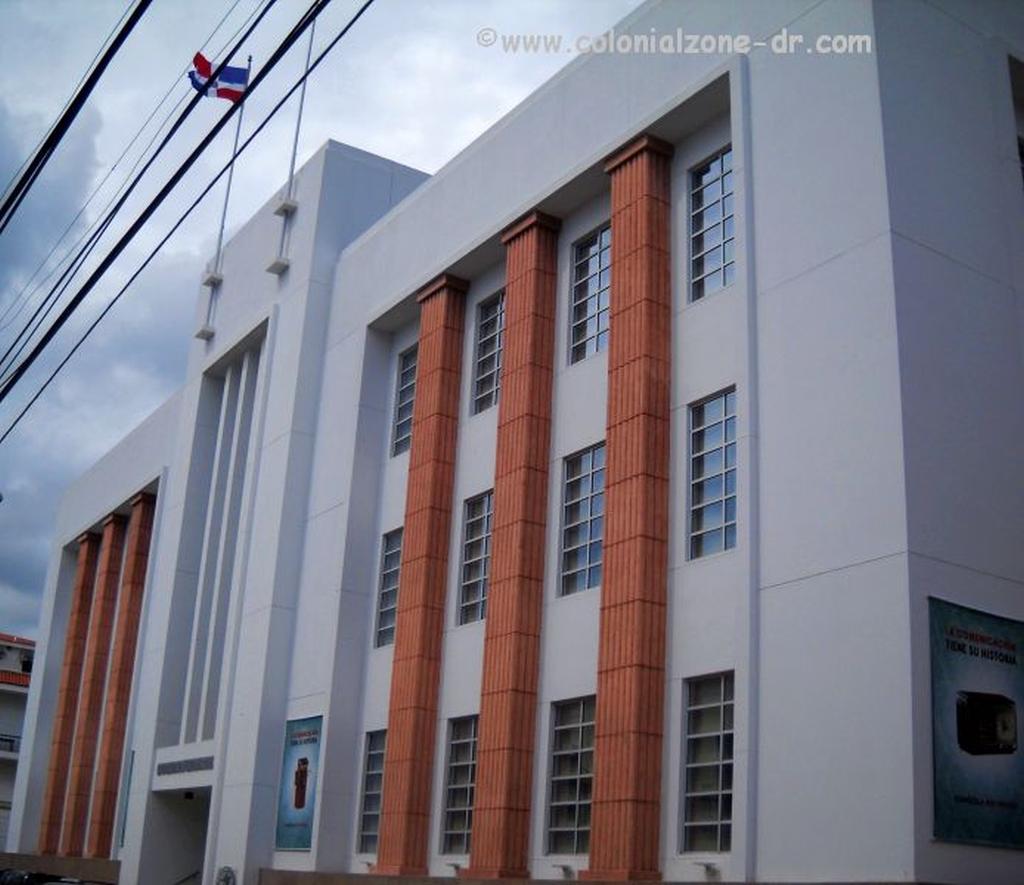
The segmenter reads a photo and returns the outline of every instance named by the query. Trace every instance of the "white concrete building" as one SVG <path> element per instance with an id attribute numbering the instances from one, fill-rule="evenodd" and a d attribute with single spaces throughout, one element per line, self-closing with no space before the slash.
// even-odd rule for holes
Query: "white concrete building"
<path id="1" fill-rule="evenodd" d="M 5 840 L 8 826 L 14 789 L 15 777 L 20 751 L 26 704 L 31 676 L 35 645 L 34 640 L 0 632 L 0 840 Z"/>
<path id="2" fill-rule="evenodd" d="M 195 872 L 210 884 L 225 866 L 247 885 L 281 870 L 435 876 L 763 881 L 1019 882 L 1024 876 L 1024 689 L 1017 655 L 1024 615 L 1024 336 L 1024 9 L 998 0 L 651 2 L 615 27 L 616 36 L 750 35 L 750 53 L 610 52 L 579 57 L 432 177 L 332 141 L 299 172 L 286 271 L 268 274 L 284 219 L 272 199 L 227 244 L 208 337 L 193 342 L 185 387 L 71 487 L 60 508 L 7 850 L 119 858 L 122 883 L 174 883 Z M 784 31 L 805 41 L 783 54 L 771 37 Z M 823 51 L 866 35 L 860 52 Z"/>

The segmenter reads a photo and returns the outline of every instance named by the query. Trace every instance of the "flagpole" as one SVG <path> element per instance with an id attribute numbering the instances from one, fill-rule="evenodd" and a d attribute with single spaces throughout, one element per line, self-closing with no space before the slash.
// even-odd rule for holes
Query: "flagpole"
<path id="1" fill-rule="evenodd" d="M 292 214 L 296 207 L 293 190 L 299 136 L 304 106 L 307 81 L 304 77 L 300 90 L 300 95 L 285 195 L 277 211 L 282 217 L 282 223 L 277 254 L 267 271 L 279 275 L 289 266 L 289 259 L 286 257 L 290 240 L 290 226 Z M 304 73 L 308 73 L 313 47 L 316 21 L 311 22 Z"/>
<path id="2" fill-rule="evenodd" d="M 302 82 L 300 89 L 300 96 L 290 164 L 286 197 L 290 199 L 293 195 L 292 191 L 300 128 L 303 112 L 308 76 Z M 316 20 L 311 23 L 304 73 L 308 73 L 313 48 Z"/>
<path id="3" fill-rule="evenodd" d="M 227 183 L 218 236 L 214 267 L 215 272 L 219 274 L 221 270 L 222 246 L 232 182 L 235 156 L 237 154 L 241 128 L 244 112 L 244 100 L 239 109 L 231 161 L 229 167 Z M 246 84 L 248 84 L 251 73 L 252 55 L 248 59 Z"/>

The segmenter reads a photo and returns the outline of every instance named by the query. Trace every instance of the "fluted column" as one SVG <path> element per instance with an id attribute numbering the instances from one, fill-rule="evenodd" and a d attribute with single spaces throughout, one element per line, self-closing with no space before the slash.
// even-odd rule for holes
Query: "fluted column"
<path id="1" fill-rule="evenodd" d="M 671 145 L 643 135 L 612 156 L 604 166 L 611 177 L 612 266 L 608 381 L 605 564 L 601 600 L 596 733 L 589 880 L 658 879 L 662 750 L 664 710 L 670 437 L 671 311 L 669 218 Z"/>
<path id="2" fill-rule="evenodd" d="M 78 538 L 77 559 L 71 594 L 71 604 L 65 642 L 46 784 L 44 791 L 38 849 L 40 854 L 55 854 L 59 847 L 79 692 L 96 572 L 97 556 L 100 543 L 99 535 L 86 533 Z"/>
<path id="3" fill-rule="evenodd" d="M 121 772 L 128 708 L 130 698 L 153 522 L 155 497 L 144 492 L 132 500 L 127 536 L 119 603 L 111 651 L 110 669 L 103 720 L 103 728 L 93 789 L 86 852 L 87 857 L 110 858 L 118 789 Z"/>
<path id="4" fill-rule="evenodd" d="M 82 673 L 82 681 L 76 720 L 64 821 L 60 849 L 61 855 L 80 856 L 83 850 L 106 678 L 111 636 L 117 599 L 124 544 L 125 518 L 112 513 L 104 520 L 93 603 L 89 623 Z"/>
<path id="5" fill-rule="evenodd" d="M 502 237 L 506 250 L 505 327 L 498 420 L 493 539 L 484 647 L 477 771 L 469 868 L 463 874 L 472 878 L 528 878 L 528 853 L 543 587 L 551 413 L 558 234 L 559 220 L 535 211 L 510 227 Z"/>
<path id="6" fill-rule="evenodd" d="M 407 494 L 386 749 L 377 870 L 378 874 L 426 874 L 432 776 L 435 744 L 458 419 L 465 294 L 469 283 L 444 273 L 419 292 L 420 330 Z"/>

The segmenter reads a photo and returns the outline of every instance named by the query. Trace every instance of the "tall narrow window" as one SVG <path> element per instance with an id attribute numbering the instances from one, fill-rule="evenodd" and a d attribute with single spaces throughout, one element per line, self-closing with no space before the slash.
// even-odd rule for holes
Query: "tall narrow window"
<path id="1" fill-rule="evenodd" d="M 464 534 L 461 579 L 459 623 L 464 624 L 482 619 L 485 614 L 488 588 L 493 510 L 493 490 L 465 501 Z"/>
<path id="2" fill-rule="evenodd" d="M 548 854 L 583 854 L 589 851 L 595 712 L 596 704 L 594 695 L 555 704 L 553 710 L 552 755 L 550 781 L 548 841 Z"/>
<path id="3" fill-rule="evenodd" d="M 449 731 L 448 756 L 442 840 L 442 854 L 468 854 L 470 850 L 476 769 L 478 716 L 450 719 Z"/>
<path id="4" fill-rule="evenodd" d="M 732 283 L 735 277 L 735 231 L 732 159 L 732 148 L 727 147 L 709 161 L 691 172 L 690 219 L 691 300 L 695 301 Z"/>
<path id="5" fill-rule="evenodd" d="M 375 646 L 380 647 L 394 643 L 395 630 L 403 529 L 399 528 L 386 534 L 382 537 L 378 601 L 375 634 Z"/>
<path id="6" fill-rule="evenodd" d="M 600 585 L 602 576 L 605 462 L 605 443 L 600 444 L 565 459 L 562 526 L 562 551 L 560 595 L 566 595 Z"/>
<path id="7" fill-rule="evenodd" d="M 690 512 L 689 543 L 690 557 L 695 558 L 733 548 L 736 543 L 736 391 L 728 391 L 690 407 Z"/>
<path id="8" fill-rule="evenodd" d="M 398 356 L 392 444 L 392 455 L 397 455 L 408 450 L 411 443 L 411 439 L 417 358 L 418 348 L 413 346 Z"/>
<path id="9" fill-rule="evenodd" d="M 367 733 L 366 737 L 363 781 L 358 842 L 360 853 L 375 853 L 377 850 L 382 793 L 386 737 L 386 729 Z"/>
<path id="10" fill-rule="evenodd" d="M 688 680 L 686 684 L 686 734 L 682 847 L 684 851 L 729 851 L 731 846 L 733 764 L 733 709 L 734 675 L 732 672 Z"/>
<path id="11" fill-rule="evenodd" d="M 496 404 L 498 400 L 500 389 L 500 375 L 505 318 L 504 293 L 501 292 L 480 304 L 477 313 L 476 347 L 474 373 L 473 414 L 477 414 Z"/>
<path id="12" fill-rule="evenodd" d="M 571 318 L 570 362 L 575 363 L 606 348 L 608 342 L 611 250 L 611 228 L 607 225 L 577 243 L 574 248 L 572 309 Z"/>

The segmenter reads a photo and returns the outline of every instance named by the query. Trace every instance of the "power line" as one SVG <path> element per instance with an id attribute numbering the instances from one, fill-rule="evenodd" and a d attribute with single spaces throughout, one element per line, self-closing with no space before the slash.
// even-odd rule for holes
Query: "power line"
<path id="1" fill-rule="evenodd" d="M 241 100 L 230 108 L 204 137 L 118 241 L 21 363 L 12 371 L 0 390 L 0 403 L 6 398 L 16 384 L 60 329 L 67 321 L 90 291 L 208 146 L 246 99 L 260 84 L 306 29 L 333 0 L 315 0 L 303 16 L 274 51 L 244 92 Z M 211 76 L 211 81 L 215 81 L 223 64 Z M 197 93 L 197 98 L 203 97 Z"/>
<path id="2" fill-rule="evenodd" d="M 82 74 L 58 113 L 57 120 L 69 106 L 75 94 L 84 81 L 93 66 L 130 11 L 130 5 L 127 5 L 106 36 Z M 2 190 L 5 197 L 12 185 L 38 150 L 52 130 L 56 123 L 56 119 L 47 129 L 19 166 L 13 173 Z"/>
<path id="3" fill-rule="evenodd" d="M 42 145 L 6 195 L 0 207 L 0 234 L 5 230 L 16 211 L 68 130 L 111 61 L 151 4 L 152 0 L 137 0 L 136 6 L 103 54 L 45 139 Z"/>
<path id="4" fill-rule="evenodd" d="M 0 313 L 0 333 L 12 324 L 28 302 L 70 255 L 98 223 L 99 218 L 89 226 L 47 274 L 29 291 L 34 279 L 41 272 L 88 207 L 128 154 L 172 92 L 179 85 L 188 68 L 174 78 L 175 79 L 99 183 L 95 187 L 15 297 Z M 170 118 L 187 96 L 187 91 L 175 104 L 157 128 L 153 136 L 139 155 L 132 168 L 100 213 L 100 217 L 109 208 Z M 200 47 L 202 51 L 242 0 L 234 0 Z M 245 21 L 228 41 L 233 40 L 265 0 L 258 0 Z M 86 76 L 84 72 L 79 81 L 79 86 Z M 127 6 L 121 20 L 129 13 Z M 102 45 L 90 65 L 102 50 Z M 14 177 L 21 173 L 19 168 Z M 27 157 L 22 166 L 29 161 Z"/>
<path id="5" fill-rule="evenodd" d="M 243 153 L 294 93 L 306 80 L 369 8 L 375 0 L 366 0 L 336 36 L 331 40 L 288 91 L 281 98 L 240 146 L 231 158 L 209 182 L 161 240 L 150 252 L 142 263 L 99 314 L 78 338 L 73 346 L 19 413 L 0 438 L 0 445 L 7 439 L 27 413 L 94 330 L 202 201 L 228 171 L 237 157 Z"/>
<path id="6" fill-rule="evenodd" d="M 7 362 L 7 369 L 27 345 L 31 337 L 50 313 L 63 293 L 69 287 L 74 274 L 89 256 L 100 238 L 160 154 L 204 96 L 196 92 L 141 170 L 78 252 L 72 262 L 61 274 L 48 295 L 36 309 L 22 330 L 0 358 L 0 364 Z M 222 70 L 263 19 L 277 0 L 267 0 L 266 4 L 223 60 L 211 73 L 211 80 L 216 80 Z M 6 386 L 18 369 L 14 369 L 1 383 L 0 402 L 6 394 Z M 216 124 L 219 128 L 238 105 L 233 105 L 227 116 Z M 43 319 L 37 322 L 41 314 Z"/>

